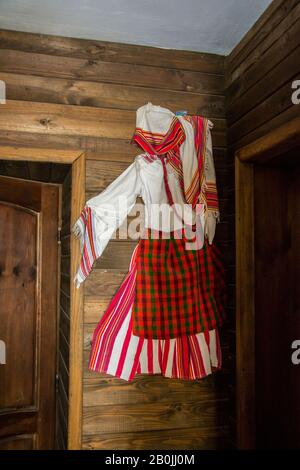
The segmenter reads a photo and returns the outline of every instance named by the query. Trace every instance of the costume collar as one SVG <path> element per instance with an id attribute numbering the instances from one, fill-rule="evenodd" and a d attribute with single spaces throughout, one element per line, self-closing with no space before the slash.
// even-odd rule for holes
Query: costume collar
<path id="1" fill-rule="evenodd" d="M 174 113 L 165 108 L 148 103 L 137 110 L 136 129 L 131 142 L 139 146 L 142 150 L 151 155 L 167 155 L 171 152 L 174 157 L 174 152 L 179 158 L 179 151 L 180 145 L 185 141 L 185 133 L 181 123 Z"/>

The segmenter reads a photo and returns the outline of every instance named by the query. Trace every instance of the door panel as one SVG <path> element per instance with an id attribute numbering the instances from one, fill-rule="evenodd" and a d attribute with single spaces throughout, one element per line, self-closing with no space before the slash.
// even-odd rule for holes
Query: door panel
<path id="1" fill-rule="evenodd" d="M 24 208 L 0 202 L 0 257 L 1 263 L 0 300 L 4 299 L 3 310 L 1 317 L 0 335 L 5 341 L 7 349 L 7 360 L 13 367 L 1 367 L 0 372 L 1 382 L 5 386 L 0 388 L 0 409 L 32 407 L 36 405 L 35 381 L 36 367 L 36 340 L 35 335 L 37 318 L 33 313 L 37 310 L 36 288 L 37 246 L 38 214 Z M 22 236 L 20 236 L 20 227 L 22 227 Z M 21 354 L 21 351 L 26 351 L 26 354 Z"/>
<path id="2" fill-rule="evenodd" d="M 284 446 L 284 433 L 283 424 L 287 401 L 284 399 L 290 367 L 290 345 L 287 341 L 286 331 L 287 323 L 287 307 L 286 299 L 288 291 L 288 259 L 290 236 L 290 229 L 287 218 L 288 211 L 287 200 L 286 174 L 281 169 L 256 165 L 254 174 L 255 206 L 255 310 L 256 325 L 255 329 L 256 349 L 256 443 L 257 447 L 276 448 L 280 443 Z"/>
<path id="3" fill-rule="evenodd" d="M 256 412 L 257 418 L 256 444 L 258 448 L 300 448 L 300 409 L 298 402 L 300 388 L 299 371 L 291 359 L 293 341 L 299 339 L 300 326 L 299 303 L 299 200 L 300 177 L 299 168 L 280 165 L 256 166 L 254 174 L 255 203 L 255 292 L 256 346 Z"/>
<path id="4" fill-rule="evenodd" d="M 59 191 L 57 186 L 8 178 L 0 177 L 0 338 L 6 344 L 6 364 L 0 366 L 0 448 L 12 449 L 25 448 L 45 449 L 53 447 L 55 423 L 55 384 L 56 360 L 57 291 L 58 255 L 57 238 L 59 201 Z"/>
<path id="5" fill-rule="evenodd" d="M 33 450 L 34 448 L 35 435 L 21 435 L 19 436 L 15 436 L 1 440 L 0 445 L 0 450 Z"/>

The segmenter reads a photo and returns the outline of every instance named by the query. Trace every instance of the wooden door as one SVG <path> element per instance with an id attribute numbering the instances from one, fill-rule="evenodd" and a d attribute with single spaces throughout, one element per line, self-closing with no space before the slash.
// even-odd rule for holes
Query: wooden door
<path id="1" fill-rule="evenodd" d="M 299 152 L 294 151 L 289 154 L 284 154 L 285 158 L 267 165 L 255 165 L 254 172 L 254 238 L 255 260 L 255 378 L 256 424 L 256 447 L 272 449 L 300 448 L 300 407 L 298 402 L 300 390 L 300 368 L 292 362 L 292 343 L 300 338 L 299 281 L 299 256 L 300 252 L 299 239 L 299 228 L 300 166 L 295 162 L 290 163 L 288 158 Z"/>
<path id="2" fill-rule="evenodd" d="M 293 343 L 299 341 L 300 327 L 299 269 L 300 251 L 299 241 L 300 229 L 299 219 L 300 209 L 299 201 L 300 175 L 299 153 L 300 149 L 300 118 L 296 118 L 271 131 L 266 135 L 240 149 L 236 153 L 236 291 L 237 379 L 236 383 L 237 423 L 237 446 L 244 449 L 263 448 L 273 449 L 284 448 L 300 448 L 300 408 L 299 404 L 300 382 L 299 365 L 293 362 Z"/>
<path id="3" fill-rule="evenodd" d="M 5 346 L 6 357 L 5 364 L 0 364 L 0 449 L 52 449 L 54 444 L 55 420 L 56 335 L 57 315 L 58 251 L 57 235 L 58 231 L 59 195 L 58 186 L 4 177 L 0 177 L 0 339 Z"/>

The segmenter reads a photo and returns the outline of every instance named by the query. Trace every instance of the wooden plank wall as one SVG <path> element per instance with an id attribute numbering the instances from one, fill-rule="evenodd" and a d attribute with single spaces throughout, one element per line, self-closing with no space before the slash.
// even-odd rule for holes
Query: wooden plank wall
<path id="1" fill-rule="evenodd" d="M 0 78 L 7 83 L 7 105 L 1 105 L 0 122 L 0 136 L 3 145 L 23 145 L 81 149 L 86 152 L 86 178 L 87 198 L 101 191 L 129 165 L 138 151 L 129 144 L 135 125 L 135 109 L 149 101 L 176 110 L 187 109 L 190 114 L 197 113 L 208 117 L 214 122 L 213 137 L 214 153 L 221 207 L 222 221 L 218 228 L 217 238 L 224 252 L 227 273 L 230 277 L 230 254 L 233 250 L 229 219 L 231 212 L 228 195 L 230 177 L 227 158 L 224 83 L 224 57 L 216 55 L 187 52 L 6 31 L 0 31 Z M 87 367 L 92 331 L 126 273 L 134 242 L 126 240 L 113 240 L 110 244 L 85 285 L 83 427 L 83 449 L 145 449 L 158 448 L 199 449 L 228 447 L 230 443 L 228 420 L 230 406 L 229 399 L 233 367 L 230 347 L 235 341 L 228 325 L 221 331 L 224 356 L 224 367 L 222 372 L 203 381 L 189 383 L 154 377 L 140 376 L 131 383 L 89 372 Z"/>
<path id="2" fill-rule="evenodd" d="M 293 80 L 299 79 L 300 67 L 300 5 L 299 0 L 275 0 L 245 37 L 226 59 L 226 103 L 228 127 L 228 142 L 230 151 L 234 150 L 252 142 L 274 128 L 299 115 L 299 107 L 293 104 L 291 99 Z"/>
<path id="3" fill-rule="evenodd" d="M 300 5 L 299 0 L 274 0 L 264 13 L 225 60 L 226 104 L 226 114 L 228 126 L 228 166 L 231 177 L 231 183 L 229 189 L 229 207 L 234 208 L 234 152 L 239 148 L 254 141 L 278 126 L 299 115 L 299 106 L 293 105 L 291 100 L 292 88 L 292 81 L 300 78 Z M 230 220 L 230 226 L 233 231 L 231 237 L 234 241 L 234 219 L 235 215 L 233 209 Z M 229 264 L 234 267 L 235 262 L 233 257 Z M 233 292 L 235 287 L 234 277 L 231 286 Z M 234 293 L 230 298 L 235 299 Z"/>

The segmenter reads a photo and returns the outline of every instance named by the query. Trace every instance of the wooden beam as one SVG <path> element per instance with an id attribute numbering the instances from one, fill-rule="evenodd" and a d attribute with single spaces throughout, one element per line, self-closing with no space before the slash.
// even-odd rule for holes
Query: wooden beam
<path id="1" fill-rule="evenodd" d="M 224 426 L 228 423 L 228 399 L 213 400 L 208 402 L 200 398 L 194 402 L 186 400 L 177 402 L 177 406 L 174 407 L 170 402 L 137 403 L 124 405 L 114 404 L 114 406 L 94 406 L 84 407 L 83 414 L 84 415 L 83 428 L 84 436 L 93 435 L 102 435 L 104 438 L 107 433 L 119 433 L 124 432 L 124 423 L 126 423 L 126 432 L 134 432 L 172 430 L 177 428 L 184 429 L 197 428 L 197 433 L 202 433 L 205 429 L 215 427 L 218 419 L 219 425 Z"/>
<path id="2" fill-rule="evenodd" d="M 180 109 L 187 109 L 190 114 L 201 114 L 207 116 L 221 118 L 225 118 L 225 111 L 224 96 L 221 95 L 194 93 L 183 91 L 162 90 L 155 88 L 149 88 L 106 83 L 98 83 L 93 81 L 79 80 L 70 80 L 62 78 L 44 77 L 32 75 L 22 75 L 10 73 L 1 73 L 1 79 L 6 83 L 6 95 L 8 100 L 21 100 L 33 102 L 66 104 L 71 105 L 82 105 L 92 107 L 109 109 L 130 110 L 136 112 L 136 109 L 143 105 L 148 101 L 155 103 L 160 103 L 161 106 L 175 110 Z"/>
<path id="3" fill-rule="evenodd" d="M 255 277 L 254 254 L 254 205 L 253 182 L 253 165 L 241 162 L 237 157 L 235 161 L 236 187 L 236 405 L 237 427 L 237 448 L 242 449 L 255 449 L 255 311 L 254 298 L 255 294 L 254 281 Z"/>
<path id="4" fill-rule="evenodd" d="M 5 160 L 25 161 L 44 162 L 63 163 L 67 164 L 71 164 L 79 157 L 82 152 L 80 151 L 68 150 L 40 148 L 22 147 L 0 146 L 0 159 Z"/>
<path id="5" fill-rule="evenodd" d="M 235 156 L 242 162 L 266 161 L 279 155 L 293 146 L 300 142 L 300 117 L 296 117 L 296 118 L 272 130 L 267 134 L 236 151 Z"/>
<path id="6" fill-rule="evenodd" d="M 203 432 L 199 428 L 181 429 L 175 429 L 135 432 L 107 433 L 99 435 L 98 433 L 91 435 L 85 435 L 83 441 L 83 450 L 92 450 L 96 449 L 105 451 L 110 450 L 112 451 L 116 449 L 125 450 L 133 449 L 135 450 L 154 449 L 167 450 L 171 449 L 182 451 L 182 449 L 189 450 L 202 449 L 200 450 L 224 449 L 228 449 L 229 445 L 228 438 L 228 428 L 225 426 L 218 426 L 212 429 L 207 427 Z"/>
<path id="7" fill-rule="evenodd" d="M 14 100 L 7 100 L 6 103 L 1 105 L 0 121 L 0 130 L 5 132 L 34 133 L 42 136 L 47 135 L 52 135 L 82 137 L 92 137 L 114 139 L 131 139 L 133 133 L 135 128 L 136 116 L 136 111 L 113 109 L 85 106 L 34 102 Z M 214 125 L 213 131 L 213 135 L 220 133 L 225 134 L 225 118 L 213 118 L 212 121 Z"/>
<path id="8" fill-rule="evenodd" d="M 1 105 L 0 122 L 0 129 L 7 131 L 32 132 L 39 134 L 72 135 L 79 136 L 87 136 L 119 138 L 124 139 L 131 137 L 135 126 L 136 113 L 133 111 L 128 111 L 115 109 L 97 108 L 85 106 L 30 102 L 24 101 L 7 100 L 6 103 Z"/>
<path id="9" fill-rule="evenodd" d="M 33 75 L 41 77 L 49 77 L 72 80 L 83 80 L 93 82 L 126 85 L 137 87 L 143 87 L 160 89 L 164 90 L 183 91 L 194 93 L 219 94 L 223 95 L 224 89 L 224 78 L 223 74 L 213 74 L 194 71 L 170 69 L 164 67 L 157 64 L 155 66 L 120 63 L 106 62 L 102 60 L 87 60 L 82 58 L 70 57 L 63 57 L 42 53 L 26 52 L 17 50 L 1 49 L 0 56 L 0 71 L 3 72 L 23 75 Z"/>
<path id="10" fill-rule="evenodd" d="M 70 346 L 69 369 L 69 416 L 68 439 L 68 449 L 77 450 L 81 448 L 82 430 L 82 399 L 83 343 L 83 287 L 77 289 L 74 280 L 81 258 L 80 246 L 78 240 L 73 236 L 71 239 L 71 251 L 70 308 Z M 80 214 L 85 202 L 85 158 L 83 153 L 72 165 L 71 227 L 75 222 Z"/>
<path id="11" fill-rule="evenodd" d="M 224 69 L 224 56 L 215 54 L 167 49 L 152 47 L 82 39 L 7 30 L 0 30 L 0 47 L 3 49 L 15 49 L 21 51 L 50 54 L 65 57 L 74 57 L 81 58 L 87 61 L 102 60 L 100 61 L 144 65 L 151 66 L 157 63 L 162 64 L 167 68 L 197 71 L 218 74 L 222 74 Z"/>

